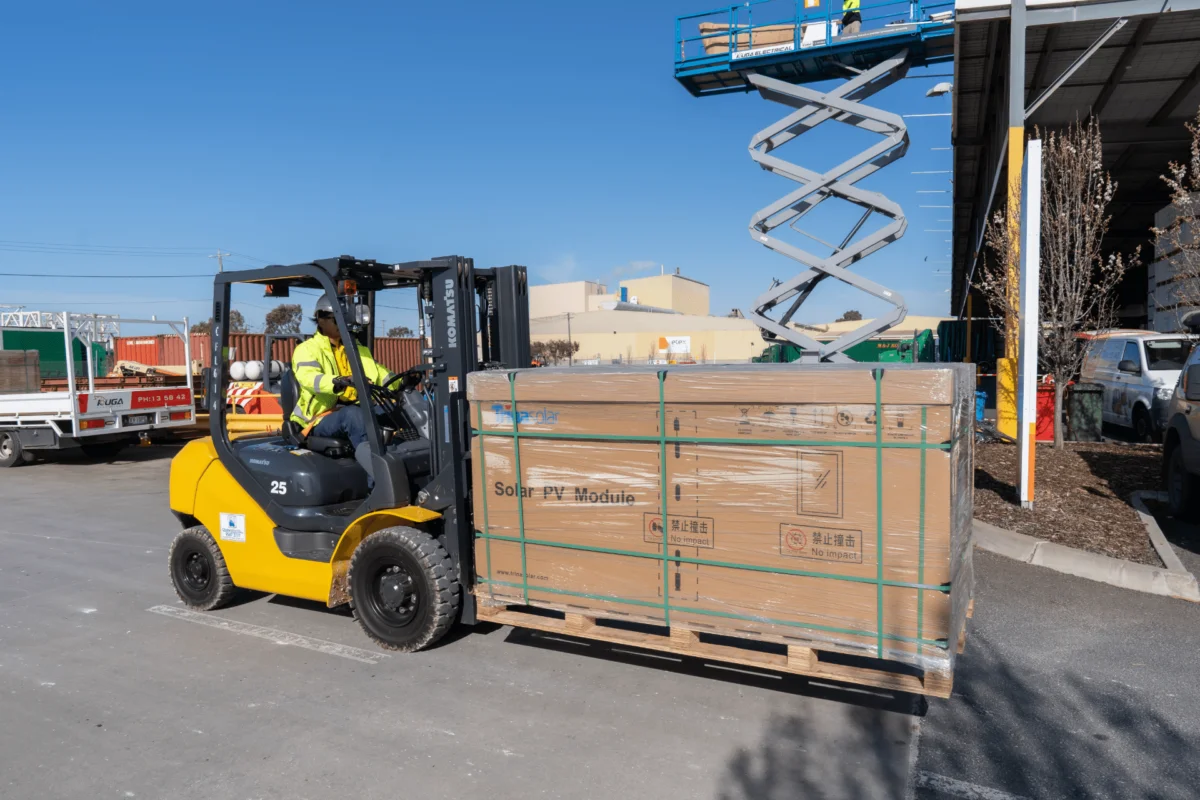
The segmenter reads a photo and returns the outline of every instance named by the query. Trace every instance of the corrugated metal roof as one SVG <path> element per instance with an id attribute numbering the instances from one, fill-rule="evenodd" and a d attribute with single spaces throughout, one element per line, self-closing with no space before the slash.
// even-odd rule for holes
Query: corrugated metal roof
<path id="1" fill-rule="evenodd" d="M 1110 209 L 1114 220 L 1106 248 L 1127 251 L 1140 243 L 1147 249 L 1154 212 L 1167 203 L 1167 189 L 1159 178 L 1169 161 L 1187 158 L 1189 137 L 1183 123 L 1196 115 L 1200 101 L 1200 10 L 1171 10 L 1182 5 L 1176 2 L 1163 13 L 1131 17 L 1027 122 L 1027 128 L 1061 128 L 1096 111 L 1105 141 L 1104 161 L 1120 188 Z M 997 12 L 1007 16 L 1008 0 L 957 0 L 958 42 L 955 66 L 955 174 L 953 260 L 954 311 L 959 309 L 982 221 L 988 215 L 988 199 L 1007 128 L 1008 20 L 972 20 L 972 14 Z M 1027 28 L 1025 61 L 1025 97 L 1027 106 L 1113 24 L 1111 18 Z M 1030 11 L 1053 7 L 1119 13 L 1142 7 L 1119 2 L 1064 3 L 1053 0 L 1029 0 Z M 1131 274 L 1127 294 L 1137 296 L 1136 281 L 1145 282 L 1144 268 Z M 1002 173 L 996 195 L 1003 197 L 1006 181 Z"/>

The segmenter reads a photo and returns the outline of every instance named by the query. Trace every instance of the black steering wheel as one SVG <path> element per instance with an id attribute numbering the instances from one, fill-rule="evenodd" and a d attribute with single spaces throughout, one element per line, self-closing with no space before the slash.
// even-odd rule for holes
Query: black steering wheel
<path id="1" fill-rule="evenodd" d="M 393 384 L 400 380 L 399 391 L 407 391 L 415 387 L 425 376 L 432 368 L 430 365 L 422 364 L 407 369 L 392 376 L 389 380 L 385 382 L 381 388 L 392 390 Z"/>
<path id="2" fill-rule="evenodd" d="M 399 431 L 411 426 L 407 420 L 401 407 L 404 393 L 418 385 L 430 368 L 429 365 L 417 365 L 394 375 L 382 385 L 368 384 L 372 404 L 379 407 L 390 422 L 393 429 Z"/>

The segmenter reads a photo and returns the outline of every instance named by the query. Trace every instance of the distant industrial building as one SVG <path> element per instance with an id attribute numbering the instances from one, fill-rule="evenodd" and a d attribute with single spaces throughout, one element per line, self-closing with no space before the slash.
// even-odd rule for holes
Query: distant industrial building
<path id="1" fill-rule="evenodd" d="M 745 362 L 762 354 L 766 347 L 758 326 L 733 309 L 727 316 L 710 316 L 709 286 L 677 272 L 621 281 L 617 291 L 612 293 L 600 282 L 579 281 L 530 287 L 530 331 L 533 341 L 568 339 L 580 345 L 574 361 L 586 364 L 696 362 Z M 864 324 L 860 321 L 803 326 L 805 330 L 822 340 L 830 340 Z M 936 328 L 942 318 L 910 317 L 890 334 Z"/>
<path id="2" fill-rule="evenodd" d="M 541 319 L 561 314 L 616 310 L 655 311 L 704 316 L 709 315 L 709 287 L 701 282 L 684 276 L 677 272 L 621 281 L 616 292 L 609 294 L 607 286 L 598 282 L 578 281 L 543 285 L 530 287 L 530 319 Z"/>

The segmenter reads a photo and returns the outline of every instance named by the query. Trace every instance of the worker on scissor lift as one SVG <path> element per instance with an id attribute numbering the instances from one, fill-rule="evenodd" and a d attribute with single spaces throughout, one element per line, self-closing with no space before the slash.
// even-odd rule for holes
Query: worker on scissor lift
<path id="1" fill-rule="evenodd" d="M 861 27 L 860 0 L 843 0 L 843 9 L 844 15 L 842 21 L 842 35 L 851 35 L 856 34 L 860 31 Z"/>
<path id="2" fill-rule="evenodd" d="M 352 372 L 333 310 L 332 300 L 325 294 L 317 301 L 314 318 L 318 332 L 295 348 L 292 361 L 293 369 L 301 393 L 290 418 L 303 428 L 305 437 L 310 434 L 322 437 L 347 439 L 355 449 L 355 459 L 368 472 L 368 486 L 374 487 L 370 450 L 367 440 L 367 421 L 359 407 L 357 391 L 353 386 Z M 385 385 L 394 375 L 374 360 L 368 348 L 360 344 L 358 350 L 366 379 L 376 385 Z"/>

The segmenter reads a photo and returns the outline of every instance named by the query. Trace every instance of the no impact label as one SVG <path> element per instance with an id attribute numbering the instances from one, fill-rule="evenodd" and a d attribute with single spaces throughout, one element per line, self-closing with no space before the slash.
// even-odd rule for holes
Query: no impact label
<path id="1" fill-rule="evenodd" d="M 780 553 L 785 556 L 826 561 L 861 564 L 863 559 L 862 550 L 862 531 L 855 530 L 784 523 L 780 527 Z"/>

